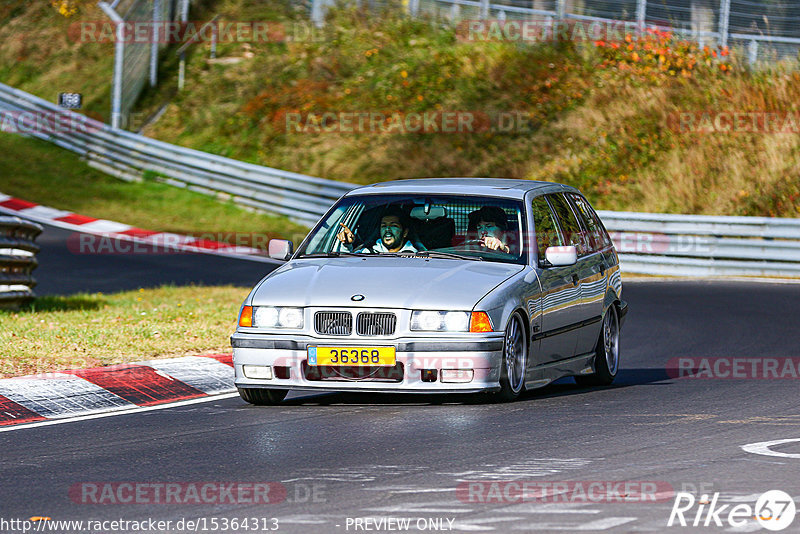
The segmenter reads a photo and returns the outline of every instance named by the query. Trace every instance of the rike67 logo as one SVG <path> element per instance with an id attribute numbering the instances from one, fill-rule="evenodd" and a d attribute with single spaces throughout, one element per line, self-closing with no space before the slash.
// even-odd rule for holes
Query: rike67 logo
<path id="1" fill-rule="evenodd" d="M 725 521 L 730 526 L 736 528 L 743 528 L 750 519 L 754 519 L 764 528 L 771 531 L 778 531 L 783 530 L 790 526 L 794 520 L 796 512 L 796 506 L 791 496 L 780 490 L 770 490 L 760 496 L 754 506 L 744 503 L 734 504 L 718 504 L 719 495 L 717 491 L 709 501 L 708 495 L 702 495 L 698 501 L 693 494 L 684 492 L 677 493 L 667 525 L 668 527 L 677 526 L 709 527 L 710 526 L 723 527 Z"/>

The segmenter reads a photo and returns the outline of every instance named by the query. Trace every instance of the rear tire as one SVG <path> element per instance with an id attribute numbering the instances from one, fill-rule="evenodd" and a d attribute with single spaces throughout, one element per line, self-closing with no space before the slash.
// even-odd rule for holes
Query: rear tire
<path id="1" fill-rule="evenodd" d="M 600 335 L 596 348 L 594 360 L 595 372 L 587 376 L 574 376 L 575 382 L 581 386 L 606 386 L 612 384 L 617 374 L 619 365 L 619 324 L 618 313 L 615 305 L 611 305 L 604 316 Z"/>
<path id="2" fill-rule="evenodd" d="M 242 399 L 251 404 L 256 405 L 275 405 L 279 404 L 284 400 L 288 393 L 288 390 L 267 389 L 259 388 L 237 388 Z"/>

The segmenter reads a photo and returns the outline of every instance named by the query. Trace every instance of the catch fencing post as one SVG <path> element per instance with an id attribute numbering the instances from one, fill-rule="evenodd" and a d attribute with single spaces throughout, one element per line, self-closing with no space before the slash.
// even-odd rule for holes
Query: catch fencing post
<path id="1" fill-rule="evenodd" d="M 750 67 L 754 66 L 757 60 L 759 43 L 754 39 L 749 42 L 748 49 L 748 60 Z"/>
<path id="2" fill-rule="evenodd" d="M 183 90 L 185 85 L 186 61 L 186 54 L 185 51 L 180 55 L 179 73 L 178 82 L 179 90 Z M 189 9 L 189 4 L 190 0 L 182 0 L 180 17 L 181 21 L 184 26 L 188 23 Z"/>
<path id="3" fill-rule="evenodd" d="M 155 87 L 157 84 L 158 60 L 159 44 L 159 37 L 160 33 L 162 9 L 161 0 L 153 0 L 153 19 L 151 48 L 150 63 L 150 83 L 151 87 Z"/>
<path id="4" fill-rule="evenodd" d="M 324 24 L 324 9 L 323 0 L 313 0 L 312 4 L 311 15 L 311 21 L 318 27 L 322 27 Z"/>
<path id="5" fill-rule="evenodd" d="M 112 97 L 112 118 L 111 127 L 117 129 L 120 127 L 120 122 L 122 110 L 123 75 L 125 50 L 124 35 L 124 21 L 120 15 L 115 11 L 113 6 L 105 2 L 99 2 L 99 6 L 115 25 L 115 58 Z"/>
<path id="6" fill-rule="evenodd" d="M 460 19 L 460 6 L 459 4 L 454 2 L 451 6 L 450 15 L 451 21 L 456 22 Z"/>
<path id="7" fill-rule="evenodd" d="M 489 16 L 489 0 L 481 0 L 480 3 L 480 19 L 483 20 L 487 20 Z"/>
<path id="8" fill-rule="evenodd" d="M 637 19 L 637 27 L 639 34 L 643 33 L 645 28 L 646 14 L 646 10 L 647 0 L 638 0 L 637 5 L 637 11 L 636 15 Z"/>
<path id="9" fill-rule="evenodd" d="M 558 20 L 564 20 L 566 17 L 566 0 L 556 0 L 556 11 Z"/>
<path id="10" fill-rule="evenodd" d="M 721 47 L 727 47 L 730 15 L 730 0 L 721 0 L 720 9 L 720 20 L 719 24 L 720 42 Z"/>

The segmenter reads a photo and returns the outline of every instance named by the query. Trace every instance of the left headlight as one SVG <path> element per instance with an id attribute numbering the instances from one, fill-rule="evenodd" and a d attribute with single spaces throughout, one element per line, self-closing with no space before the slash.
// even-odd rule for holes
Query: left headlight
<path id="1" fill-rule="evenodd" d="M 304 317 L 303 308 L 291 307 L 281 307 L 260 306 L 253 307 L 252 326 L 256 328 L 277 328 L 302 329 L 304 325 Z"/>
<path id="2" fill-rule="evenodd" d="M 411 323 L 411 331 L 465 332 L 469 331 L 470 321 L 470 312 L 458 311 L 440 311 L 418 310 L 412 312 Z"/>

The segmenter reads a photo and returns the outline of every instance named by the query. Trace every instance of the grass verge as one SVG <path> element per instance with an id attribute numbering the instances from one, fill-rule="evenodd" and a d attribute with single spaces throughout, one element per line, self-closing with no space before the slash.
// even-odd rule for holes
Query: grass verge
<path id="1" fill-rule="evenodd" d="M 152 181 L 130 183 L 106 175 L 90 167 L 76 155 L 45 142 L 10 134 L 0 133 L 0 168 L 2 172 L 0 192 L 59 209 L 69 210 L 79 214 L 126 223 L 146 229 L 196 235 L 220 235 L 220 240 L 228 234 L 235 233 L 239 244 L 261 244 L 274 237 L 290 238 L 297 243 L 308 229 L 283 217 L 251 212 L 236 205 L 202 194 Z M 254 239 L 254 234 L 265 238 Z"/>
<path id="2" fill-rule="evenodd" d="M 15 312 L 0 310 L 0 376 L 5 377 L 124 363 L 146 359 L 223 352 L 230 352 L 229 337 L 234 330 L 239 307 L 250 289 L 230 286 L 192 287 L 164 287 L 110 294 L 79 294 L 63 297 L 41 297 L 27 307 Z"/>

